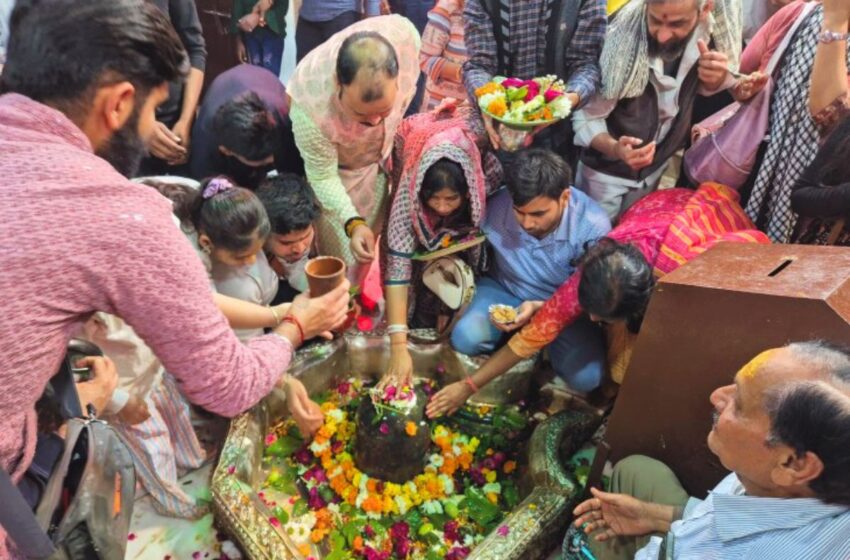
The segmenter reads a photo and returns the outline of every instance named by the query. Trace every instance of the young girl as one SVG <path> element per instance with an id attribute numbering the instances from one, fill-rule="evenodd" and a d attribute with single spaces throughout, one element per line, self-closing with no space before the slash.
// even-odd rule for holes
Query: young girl
<path id="1" fill-rule="evenodd" d="M 484 218 L 485 202 L 490 186 L 499 184 L 500 167 L 490 153 L 482 157 L 479 146 L 480 140 L 469 129 L 470 108 L 462 107 L 452 115 L 430 113 L 417 115 L 405 120 L 397 132 L 394 152 L 395 194 L 385 235 L 387 245 L 386 262 L 383 269 L 389 331 L 392 342 L 389 376 L 401 383 L 410 376 L 412 366 L 407 347 L 408 291 L 413 282 L 413 294 L 424 293 L 418 280 L 421 270 L 414 266 L 413 255 L 417 250 L 434 251 L 442 248 L 447 241 L 460 239 L 480 225 Z M 468 261 L 477 265 L 478 248 L 469 250 Z"/>
<path id="2" fill-rule="evenodd" d="M 160 514 L 179 517 L 197 517 L 206 512 L 207 504 L 196 500 L 177 482 L 181 474 L 202 466 L 208 457 L 194 430 L 190 410 L 173 378 L 163 368 L 158 359 L 130 327 L 119 318 L 105 313 L 97 313 L 84 327 L 85 337 L 95 343 L 116 363 L 120 378 L 119 386 L 131 395 L 115 422 L 132 452 L 139 482 L 152 497 L 154 507 Z M 269 230 L 268 221 L 262 206 L 251 192 L 233 185 L 228 179 L 220 177 L 203 182 L 198 189 L 183 183 L 144 180 L 174 202 L 176 217 L 211 275 L 216 266 L 240 268 L 255 263 Z M 233 326 L 257 329 L 274 326 L 286 315 L 289 304 L 273 309 L 216 293 L 216 301 Z M 322 424 L 322 414 L 317 405 L 310 400 L 300 381 L 288 376 L 283 384 L 289 410 L 304 433 L 312 433 Z M 255 280 L 246 275 L 246 284 Z"/>

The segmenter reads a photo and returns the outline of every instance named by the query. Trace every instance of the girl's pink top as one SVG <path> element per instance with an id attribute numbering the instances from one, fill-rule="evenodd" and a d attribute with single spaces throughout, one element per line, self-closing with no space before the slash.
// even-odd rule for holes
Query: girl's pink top
<path id="1" fill-rule="evenodd" d="M 122 317 L 146 342 L 177 381 L 183 394 L 192 402 L 212 412 L 229 417 L 248 409 L 269 393 L 291 359 L 292 346 L 278 336 L 261 336 L 243 346 L 213 302 L 205 270 L 192 247 L 172 220 L 171 203 L 149 187 L 131 183 L 93 152 L 88 138 L 63 113 L 16 94 L 0 96 L 0 364 L 0 466 L 18 480 L 32 460 L 36 433 L 34 405 L 64 356 L 66 344 L 79 325 L 97 310 Z M 0 559 L 7 556 L 0 530 Z"/>

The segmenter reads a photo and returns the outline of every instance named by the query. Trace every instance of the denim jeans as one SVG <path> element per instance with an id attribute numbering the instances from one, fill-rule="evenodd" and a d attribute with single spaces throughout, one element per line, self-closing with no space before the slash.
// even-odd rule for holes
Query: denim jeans
<path id="1" fill-rule="evenodd" d="M 311 51 L 326 41 L 333 35 L 338 32 L 359 21 L 361 17 L 359 13 L 355 11 L 347 11 L 327 21 L 315 22 L 299 17 L 298 24 L 296 28 L 296 48 L 297 62 L 299 62 Z"/>
<path id="2" fill-rule="evenodd" d="M 560 377 L 575 391 L 588 392 L 598 387 L 601 382 L 605 364 L 605 347 L 601 329 L 586 318 L 582 318 L 563 330 L 548 348 L 551 363 L 556 374 Z M 465 313 L 455 326 L 451 335 L 451 342 L 456 351 L 469 355 L 475 355 L 492 352 L 510 337 L 498 330 L 489 320 L 489 305 L 496 304 L 518 306 L 523 301 L 510 293 L 492 278 L 485 277 L 478 280 L 475 295 Z"/>
<path id="3" fill-rule="evenodd" d="M 275 76 L 279 76 L 282 63 L 282 57 L 284 45 L 284 38 L 270 30 L 264 27 L 258 27 L 250 33 L 243 33 L 243 39 L 250 64 L 263 67 L 272 72 Z"/>

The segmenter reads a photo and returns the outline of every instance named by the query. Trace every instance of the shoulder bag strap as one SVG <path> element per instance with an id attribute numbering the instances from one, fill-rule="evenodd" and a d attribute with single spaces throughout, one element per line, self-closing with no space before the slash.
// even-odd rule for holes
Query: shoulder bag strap
<path id="1" fill-rule="evenodd" d="M 777 48 L 772 55 L 765 69 L 765 73 L 770 76 L 774 73 L 785 53 L 798 28 L 808 17 L 816 5 L 816 2 L 806 2 L 801 11 L 784 36 Z"/>
<path id="2" fill-rule="evenodd" d="M 3 506 L 0 510 L 0 524 L 4 529 L 17 548 L 21 552 L 28 558 L 48 558 L 55 550 L 53 543 L 38 522 L 35 516 L 18 489 L 12 482 L 10 477 L 4 469 L 0 469 L 0 502 Z"/>

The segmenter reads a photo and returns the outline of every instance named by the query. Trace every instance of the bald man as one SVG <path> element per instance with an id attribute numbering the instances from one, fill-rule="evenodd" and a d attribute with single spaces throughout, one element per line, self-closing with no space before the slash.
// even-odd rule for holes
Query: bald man
<path id="1" fill-rule="evenodd" d="M 731 473 L 702 500 L 688 497 L 673 473 L 666 466 L 648 457 L 632 456 L 618 463 L 612 475 L 612 494 L 592 489 L 593 497 L 575 508 L 575 525 L 596 536 L 590 547 L 597 559 L 734 559 L 752 558 L 810 560 L 845 560 L 850 557 L 850 377 L 850 354 L 822 342 L 806 342 L 766 351 L 744 366 L 736 375 L 733 384 L 716 389 L 709 398 L 715 409 L 712 428 L 707 437 L 708 447 Z"/>
<path id="2" fill-rule="evenodd" d="M 405 18 L 395 15 L 366 19 L 345 29 L 311 52 L 299 63 L 287 88 L 292 101 L 290 112 L 296 144 L 304 160 L 306 175 L 324 209 L 317 227 L 320 245 L 326 253 L 343 259 L 349 267 L 349 277 L 355 285 L 360 284 L 375 254 L 375 232 L 380 231 L 388 190 L 386 164 L 391 152 L 395 133 L 414 95 L 420 70 L 418 64 L 420 37 L 413 25 Z"/>

